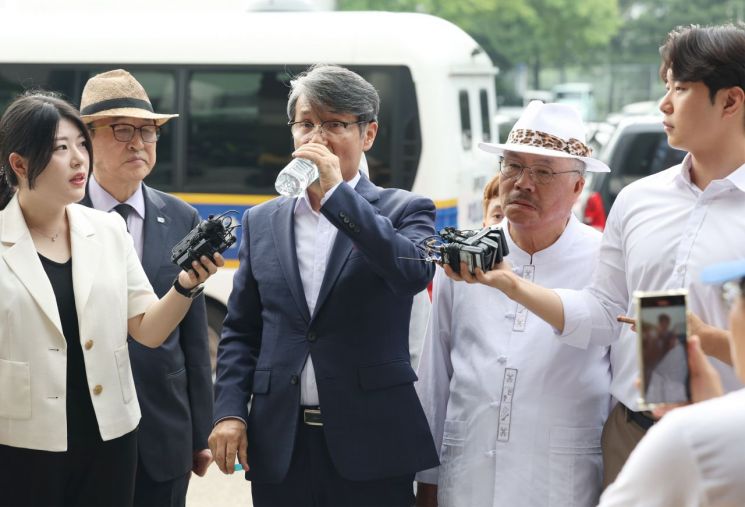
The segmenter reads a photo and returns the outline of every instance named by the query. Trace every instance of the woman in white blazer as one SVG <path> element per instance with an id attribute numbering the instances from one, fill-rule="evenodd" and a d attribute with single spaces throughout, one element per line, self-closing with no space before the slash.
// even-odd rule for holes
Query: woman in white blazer
<path id="1" fill-rule="evenodd" d="M 51 94 L 39 92 L 18 97 L 6 110 L 0 122 L 0 366 L 0 505 L 72 505 L 131 506 L 136 463 L 136 430 L 140 416 L 128 355 L 127 334 L 147 346 L 158 347 L 184 316 L 198 287 L 224 262 L 218 254 L 214 263 L 204 257 L 190 272 L 180 272 L 171 291 L 158 301 L 147 279 L 121 217 L 74 204 L 83 198 L 92 158 L 89 135 L 75 108 Z"/>

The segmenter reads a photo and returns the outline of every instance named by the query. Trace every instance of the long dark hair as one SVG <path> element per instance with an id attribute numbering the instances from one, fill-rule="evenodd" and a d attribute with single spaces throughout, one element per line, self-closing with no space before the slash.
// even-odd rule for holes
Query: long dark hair
<path id="1" fill-rule="evenodd" d="M 27 175 L 29 188 L 33 188 L 37 177 L 42 173 L 49 163 L 53 153 L 55 138 L 60 120 L 66 119 L 76 126 L 85 139 L 91 167 L 93 163 L 93 154 L 88 130 L 80 118 L 78 110 L 55 93 L 43 91 L 29 91 L 16 98 L 7 108 L 0 119 L 0 209 L 4 209 L 13 196 L 18 185 L 18 178 L 10 166 L 9 157 L 14 152 L 28 160 L 28 171 Z"/>

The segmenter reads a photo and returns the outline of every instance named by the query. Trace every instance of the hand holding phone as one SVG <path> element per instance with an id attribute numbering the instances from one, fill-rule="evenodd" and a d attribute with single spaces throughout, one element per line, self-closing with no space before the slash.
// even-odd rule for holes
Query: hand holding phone
<path id="1" fill-rule="evenodd" d="M 640 407 L 644 409 L 651 409 L 660 405 L 690 402 L 689 372 L 687 350 L 686 303 L 687 291 L 683 290 L 657 292 L 636 292 L 634 295 L 637 307 L 637 319 L 636 326 L 641 390 Z"/>

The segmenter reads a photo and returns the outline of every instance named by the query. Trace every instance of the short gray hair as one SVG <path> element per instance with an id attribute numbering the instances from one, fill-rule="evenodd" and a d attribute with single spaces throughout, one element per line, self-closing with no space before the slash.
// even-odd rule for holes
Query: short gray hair
<path id="1" fill-rule="evenodd" d="M 324 108 L 336 112 L 356 115 L 360 121 L 377 121 L 380 99 L 377 91 L 372 85 L 356 73 L 337 65 L 317 64 L 312 66 L 306 71 L 291 80 L 289 98 L 287 108 L 288 119 L 293 122 L 295 115 L 295 110 L 298 98 L 302 95 L 312 108 Z"/>
<path id="2" fill-rule="evenodd" d="M 585 178 L 586 174 L 586 165 L 584 161 L 577 159 L 575 159 L 576 163 L 576 169 L 579 173 L 580 178 Z"/>

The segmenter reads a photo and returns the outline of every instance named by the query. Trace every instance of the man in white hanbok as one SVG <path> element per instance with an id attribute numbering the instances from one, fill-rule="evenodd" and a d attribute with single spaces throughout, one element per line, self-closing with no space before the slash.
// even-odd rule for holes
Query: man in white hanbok
<path id="1" fill-rule="evenodd" d="M 417 503 L 423 506 L 596 506 L 602 485 L 601 431 L 609 410 L 610 367 L 607 347 L 593 346 L 581 349 L 557 341 L 552 327 L 497 290 L 486 285 L 461 283 L 451 268 L 439 269 L 434 281 L 432 313 L 419 368 L 418 391 L 440 453 L 441 466 L 417 474 L 418 488 Z M 570 209 L 584 187 L 584 171 L 608 172 L 607 165 L 589 157 L 590 150 L 584 143 L 584 127 L 577 111 L 568 105 L 531 103 L 513 129 L 506 144 L 479 144 L 482 149 L 500 154 L 500 195 L 506 219 L 503 223 L 509 248 L 508 258 L 517 274 L 547 287 L 583 287 L 590 282 L 601 233 L 577 221 Z"/>

